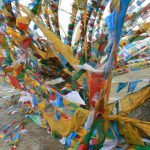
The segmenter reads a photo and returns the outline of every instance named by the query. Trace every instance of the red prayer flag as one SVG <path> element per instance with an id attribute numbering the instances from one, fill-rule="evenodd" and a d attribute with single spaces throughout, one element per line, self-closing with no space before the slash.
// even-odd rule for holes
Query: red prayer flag
<path id="1" fill-rule="evenodd" d="M 18 27 L 20 31 L 21 30 L 27 31 L 28 29 L 28 24 L 20 23 L 18 23 Z"/>
<path id="2" fill-rule="evenodd" d="M 32 40 L 31 38 L 27 38 L 23 40 L 22 47 L 25 49 L 29 46 Z"/>
<path id="3" fill-rule="evenodd" d="M 80 144 L 78 148 L 76 149 L 79 150 L 88 150 L 89 146 L 90 145 Z"/>
<path id="4" fill-rule="evenodd" d="M 93 73 L 91 76 L 89 85 L 90 87 L 89 86 L 90 90 L 90 94 L 89 92 L 90 96 L 89 94 L 90 98 L 90 104 L 91 106 L 95 106 L 96 99 L 97 100 L 100 98 L 96 97 L 99 95 L 100 96 L 103 84 L 103 76 L 105 75 L 101 74 Z"/>
<path id="5" fill-rule="evenodd" d="M 51 101 L 55 101 L 56 99 L 56 94 L 54 93 L 55 94 L 51 94 L 49 97 Z"/>
<path id="6" fill-rule="evenodd" d="M 1 65 L 4 59 L 4 57 L 1 57 L 0 60 L 0 65 Z"/>
<path id="7" fill-rule="evenodd" d="M 22 90 L 22 88 L 19 82 L 15 77 L 11 76 L 9 76 L 10 82 L 15 88 Z"/>

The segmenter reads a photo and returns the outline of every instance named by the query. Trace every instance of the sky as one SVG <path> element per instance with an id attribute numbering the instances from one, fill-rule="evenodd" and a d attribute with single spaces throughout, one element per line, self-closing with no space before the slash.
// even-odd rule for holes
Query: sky
<path id="1" fill-rule="evenodd" d="M 2 0 L 0 0 L 0 10 L 2 6 Z"/>

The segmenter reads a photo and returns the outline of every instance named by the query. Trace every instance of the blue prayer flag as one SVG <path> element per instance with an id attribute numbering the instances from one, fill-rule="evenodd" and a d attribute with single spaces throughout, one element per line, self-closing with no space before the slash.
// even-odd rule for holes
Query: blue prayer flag
<path id="1" fill-rule="evenodd" d="M 118 93 L 119 92 L 128 85 L 128 82 L 124 82 L 126 83 L 120 83 L 119 82 L 118 87 L 116 91 Z"/>
<path id="2" fill-rule="evenodd" d="M 134 92 L 134 91 L 136 87 L 138 82 L 140 82 L 140 80 L 135 80 L 131 82 L 130 81 L 128 88 L 128 93 L 130 93 Z"/>

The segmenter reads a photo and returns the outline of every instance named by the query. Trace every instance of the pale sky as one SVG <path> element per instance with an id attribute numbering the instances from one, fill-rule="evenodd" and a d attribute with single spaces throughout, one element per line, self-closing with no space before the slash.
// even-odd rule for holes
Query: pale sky
<path id="1" fill-rule="evenodd" d="M 3 3 L 2 0 L 0 0 L 0 10 L 1 8 Z"/>

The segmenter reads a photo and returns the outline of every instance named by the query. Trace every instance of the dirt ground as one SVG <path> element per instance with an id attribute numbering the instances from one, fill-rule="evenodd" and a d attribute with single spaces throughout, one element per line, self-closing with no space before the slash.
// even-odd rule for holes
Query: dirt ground
<path id="1" fill-rule="evenodd" d="M 19 142 L 19 146 L 18 144 L 17 150 L 63 150 L 65 149 L 52 135 L 48 134 L 46 130 L 41 128 L 33 123 L 34 122 L 30 122 L 26 127 L 29 131 L 24 135 L 20 137 Z M 12 122 L 12 120 L 18 120 L 24 116 L 22 116 L 18 114 L 16 114 L 12 116 L 8 115 L 6 111 L 6 106 L 7 108 L 11 95 L 15 94 L 15 90 L 9 87 L 4 87 L 0 86 L 0 129 L 6 122 Z M 150 68 L 146 68 L 148 69 L 145 69 L 138 71 L 131 72 L 127 74 L 117 76 L 113 78 L 113 81 L 122 82 L 131 81 L 135 79 L 146 79 L 150 78 Z M 116 93 L 115 91 L 117 87 L 118 84 L 112 84 L 111 94 L 110 99 L 111 102 L 117 100 L 121 98 L 127 94 L 127 88 L 126 88 L 119 93 Z M 11 147 L 6 143 L 5 143 L 3 139 L 0 139 L 0 150 L 7 150 Z M 140 89 L 141 88 L 147 84 L 148 83 L 142 82 L 140 82 L 137 86 L 136 90 Z M 2 84 L 2 79 L 0 79 L 0 85 Z"/>
<path id="2" fill-rule="evenodd" d="M 52 135 L 47 133 L 46 129 L 41 128 L 33 123 L 34 122 L 30 122 L 25 128 L 29 130 L 23 135 L 19 138 L 19 143 L 17 147 L 17 150 L 64 150 L 65 148 L 55 139 L 54 138 Z M 23 117 L 17 114 L 16 114 L 13 116 L 8 115 L 6 112 L 5 108 L 2 108 L 1 104 L 0 106 L 0 127 L 7 122 L 11 122 L 10 123 L 15 120 L 19 120 Z M 0 139 L 0 150 L 9 150 L 10 146 L 8 146 L 8 144 L 4 142 L 4 139 Z M 4 104 L 3 105 L 4 107 Z"/>

